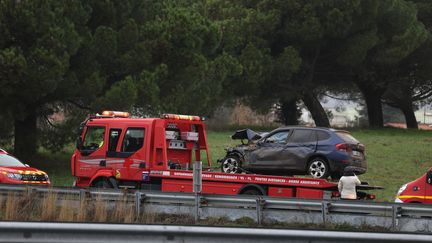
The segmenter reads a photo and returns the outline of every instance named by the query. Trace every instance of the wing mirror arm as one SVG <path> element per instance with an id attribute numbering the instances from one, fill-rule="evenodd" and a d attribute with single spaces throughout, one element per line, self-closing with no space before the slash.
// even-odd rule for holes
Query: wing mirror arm
<path id="1" fill-rule="evenodd" d="M 426 176 L 427 178 L 427 182 L 428 184 L 432 184 L 432 170 L 428 171 Z"/>
<path id="2" fill-rule="evenodd" d="M 79 136 L 76 141 L 76 148 L 79 150 L 81 150 L 83 146 L 82 138 L 83 137 Z"/>

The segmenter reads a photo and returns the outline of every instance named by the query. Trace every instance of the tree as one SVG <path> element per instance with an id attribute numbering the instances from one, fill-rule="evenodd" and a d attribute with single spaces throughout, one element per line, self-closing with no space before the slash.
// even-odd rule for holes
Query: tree
<path id="1" fill-rule="evenodd" d="M 369 18 L 362 18 L 362 22 L 359 22 L 359 26 L 367 26 L 367 29 L 361 29 L 356 33 L 350 37 L 351 41 L 343 48 L 346 50 L 340 63 L 346 67 L 350 67 L 353 74 L 353 79 L 363 95 L 366 103 L 369 121 L 369 125 L 373 127 L 383 127 L 382 101 L 383 95 L 394 80 L 394 71 L 402 60 L 407 57 L 417 49 L 427 39 L 427 31 L 422 23 L 416 20 L 416 9 L 414 5 L 405 1 L 393 0 L 391 1 L 376 1 L 374 10 Z M 342 62 L 347 59 L 352 61 L 344 63 Z M 370 20 L 363 22 L 366 19 Z"/>
<path id="2" fill-rule="evenodd" d="M 418 124 L 414 112 L 416 107 L 414 103 L 425 99 L 432 96 L 432 69 L 431 71 L 432 64 L 430 57 L 432 54 L 432 42 L 429 40 L 409 56 L 402 61 L 395 69 L 394 72 L 389 72 L 394 74 L 392 81 L 389 85 L 389 88 L 383 96 L 385 102 L 392 106 L 400 109 L 404 114 L 407 127 L 418 129 Z"/>
<path id="3" fill-rule="evenodd" d="M 61 96 L 69 96 L 71 91 L 63 88 L 72 82 L 72 76 L 69 72 L 69 62 L 72 56 L 76 54 L 82 41 L 76 28 L 88 17 L 88 11 L 78 2 L 74 2 L 66 9 L 60 1 L 0 1 L 0 32 L 2 36 L 0 43 L 0 83 L 2 98 L 0 102 L 3 108 L 2 113 L 9 114 L 14 123 L 14 135 L 15 139 L 14 146 L 16 155 L 28 160 L 28 155 L 34 154 L 37 147 L 37 118 L 48 112 L 45 105 Z M 76 22 L 66 15 L 76 15 L 83 18 Z"/>

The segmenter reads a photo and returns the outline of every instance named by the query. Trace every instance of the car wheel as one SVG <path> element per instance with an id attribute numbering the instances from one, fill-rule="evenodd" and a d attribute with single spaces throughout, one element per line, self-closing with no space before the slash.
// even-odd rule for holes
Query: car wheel
<path id="1" fill-rule="evenodd" d="M 308 165 L 308 174 L 315 178 L 320 178 L 324 179 L 328 177 L 329 173 L 329 167 L 326 161 L 322 158 L 315 158 L 311 160 Z"/>
<path id="2" fill-rule="evenodd" d="M 240 169 L 241 165 L 241 162 L 238 156 L 232 155 L 228 155 L 230 156 L 226 156 L 222 161 L 221 166 L 221 171 L 225 173 L 238 173 L 242 170 Z"/>

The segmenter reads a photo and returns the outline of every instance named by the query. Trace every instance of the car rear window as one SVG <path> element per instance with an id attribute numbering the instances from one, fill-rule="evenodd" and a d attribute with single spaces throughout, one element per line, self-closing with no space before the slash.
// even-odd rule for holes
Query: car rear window
<path id="1" fill-rule="evenodd" d="M 0 154 L 0 166 L 4 166 L 19 167 L 24 167 L 26 166 L 17 159 L 9 155 L 5 154 Z"/>
<path id="2" fill-rule="evenodd" d="M 359 143 L 359 141 L 353 137 L 350 133 L 342 131 L 337 131 L 336 133 L 338 137 L 339 137 L 343 140 L 348 143 L 357 144 Z"/>

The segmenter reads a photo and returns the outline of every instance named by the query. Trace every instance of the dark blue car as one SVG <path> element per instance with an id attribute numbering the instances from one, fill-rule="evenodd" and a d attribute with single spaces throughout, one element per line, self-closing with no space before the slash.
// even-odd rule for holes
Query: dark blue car
<path id="1" fill-rule="evenodd" d="M 265 134 L 256 133 L 249 129 L 238 131 L 231 138 L 242 140 L 242 145 L 227 149 L 226 157 L 220 161 L 222 171 L 228 173 L 239 173 L 243 172 L 254 173 L 284 175 L 307 174 L 315 178 L 326 178 L 329 176 L 337 180 L 342 174 L 345 168 L 352 170 L 357 174 L 362 174 L 366 172 L 367 168 L 367 164 L 364 145 L 354 138 L 349 132 L 345 131 L 326 128 L 292 127 L 282 127 Z M 247 143 L 243 141 L 247 139 Z"/>

